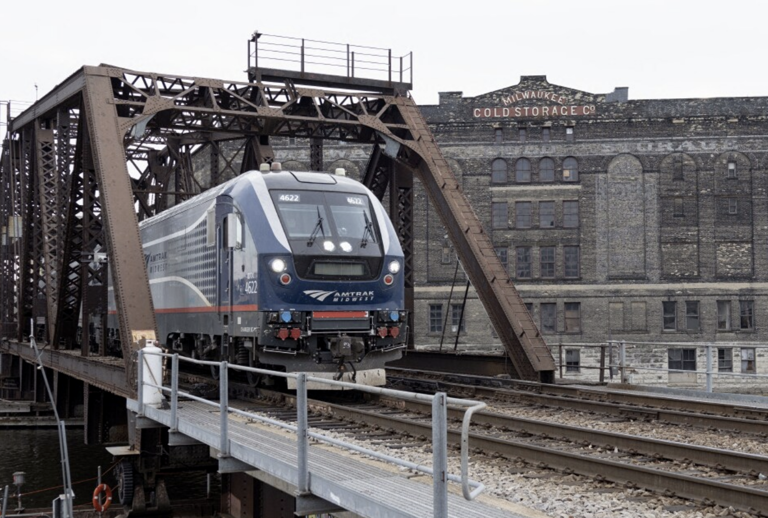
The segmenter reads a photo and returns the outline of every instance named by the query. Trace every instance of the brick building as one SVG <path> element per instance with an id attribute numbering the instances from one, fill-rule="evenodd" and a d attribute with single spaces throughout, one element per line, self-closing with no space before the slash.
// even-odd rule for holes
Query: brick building
<path id="1" fill-rule="evenodd" d="M 421 107 L 442 150 L 487 231 L 548 344 L 598 343 L 610 339 L 665 342 L 768 342 L 768 97 L 648 100 L 629 100 L 626 87 L 607 94 L 595 94 L 550 84 L 544 76 L 524 76 L 517 85 L 474 97 L 464 97 L 461 92 L 441 92 L 438 104 Z M 492 348 L 500 344 L 476 295 L 469 288 L 463 321 L 459 327 L 466 283 L 443 228 L 422 190 L 417 189 L 415 204 L 416 303 L 415 335 L 418 346 L 443 344 L 443 348 Z M 323 149 L 325 170 L 343 167 L 355 178 L 364 169 L 370 150 L 328 141 Z M 284 168 L 309 168 L 309 148 L 306 142 L 274 142 Z M 755 349 L 736 348 L 719 351 L 719 365 L 733 364 L 754 371 Z M 664 347 L 644 352 L 646 363 L 677 366 L 677 358 Z M 578 348 L 569 360 L 578 362 Z"/>

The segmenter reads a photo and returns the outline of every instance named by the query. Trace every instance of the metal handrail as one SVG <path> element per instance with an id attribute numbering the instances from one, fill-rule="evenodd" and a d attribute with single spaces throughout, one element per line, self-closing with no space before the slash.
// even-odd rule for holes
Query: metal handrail
<path id="1" fill-rule="evenodd" d="M 138 368 L 138 406 L 140 415 L 144 414 L 143 387 L 152 387 L 171 397 L 171 430 L 177 430 L 178 397 L 182 396 L 219 409 L 221 417 L 220 430 L 221 435 L 220 456 L 229 456 L 228 419 L 230 413 L 288 430 L 297 434 L 299 479 L 298 488 L 301 493 L 308 492 L 309 475 L 307 458 L 309 438 L 363 454 L 410 469 L 432 475 L 436 494 L 441 494 L 447 499 L 447 481 L 461 483 L 463 496 L 468 500 L 472 500 L 484 490 L 484 484 L 469 478 L 468 469 L 469 443 L 469 430 L 472 414 L 486 407 L 485 403 L 472 400 L 448 397 L 443 393 L 432 395 L 413 393 L 309 376 L 305 373 L 290 373 L 230 364 L 226 361 L 218 362 L 192 359 L 175 354 L 146 351 L 142 349 L 138 354 L 139 366 L 147 366 L 145 355 L 156 355 L 171 360 L 171 387 L 145 380 L 144 368 Z M 394 457 L 308 430 L 307 419 L 306 386 L 308 382 L 420 402 L 429 401 L 433 403 L 433 468 Z M 228 369 L 260 375 L 265 375 L 297 380 L 297 426 L 228 406 Z M 178 389 L 179 361 L 198 365 L 219 367 L 220 398 L 218 403 L 183 391 Z M 436 406 L 441 402 L 466 408 L 462 424 L 461 443 L 461 476 L 445 472 L 447 465 L 447 422 L 444 411 L 441 419 L 437 419 Z M 443 516 L 442 506 L 435 500 L 435 516 Z M 439 434 L 441 445 L 440 452 L 435 446 L 435 433 Z M 443 470 L 434 469 L 439 465 Z"/>

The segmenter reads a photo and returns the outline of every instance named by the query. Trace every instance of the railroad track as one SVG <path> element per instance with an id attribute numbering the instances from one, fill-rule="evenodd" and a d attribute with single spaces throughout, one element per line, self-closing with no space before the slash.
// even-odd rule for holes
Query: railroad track
<path id="1" fill-rule="evenodd" d="M 514 401 L 518 403 L 599 413 L 646 421 L 651 420 L 672 424 L 696 426 L 713 430 L 727 430 L 758 435 L 768 438 L 768 410 L 729 403 L 644 394 L 628 394 L 624 391 L 597 390 L 585 387 L 561 386 L 465 376 L 426 374 L 398 369 L 394 375 L 388 373 L 388 382 L 391 388 L 422 391 L 431 393 L 442 391 L 452 396 L 460 397 Z"/>

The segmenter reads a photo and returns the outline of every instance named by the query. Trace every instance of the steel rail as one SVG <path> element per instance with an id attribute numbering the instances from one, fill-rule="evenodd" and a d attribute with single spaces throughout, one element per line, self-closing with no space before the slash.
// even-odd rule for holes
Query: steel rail
<path id="1" fill-rule="evenodd" d="M 515 441 L 495 438 L 475 433 L 469 433 L 472 447 L 514 458 L 519 458 L 554 469 L 563 470 L 632 487 L 639 487 L 704 503 L 715 503 L 722 506 L 729 506 L 757 514 L 768 509 L 768 492 L 707 479 L 599 458 L 594 456 L 562 451 Z M 386 416 L 371 411 L 350 408 L 332 403 L 309 401 L 310 409 L 331 412 L 336 416 L 359 420 L 368 424 L 396 430 L 417 436 L 430 436 L 431 428 L 429 424 L 391 416 Z M 460 441 L 460 431 L 448 430 L 448 442 L 455 444 Z M 475 418 L 481 416 L 483 412 L 475 414 Z M 292 396 L 285 396 L 289 401 Z"/>
<path id="2" fill-rule="evenodd" d="M 620 405 L 616 403 L 589 399 L 579 399 L 574 392 L 570 397 L 545 394 L 529 391 L 461 384 L 437 380 L 416 380 L 425 386 L 429 385 L 431 390 L 435 388 L 454 394 L 460 393 L 464 395 L 470 394 L 474 397 L 504 398 L 518 402 L 527 402 L 544 406 L 592 412 L 596 412 L 640 419 L 653 420 L 675 424 L 687 425 L 718 430 L 727 430 L 760 435 L 768 435 L 768 421 L 717 415 L 709 415 L 688 411 L 671 410 L 660 408 Z M 404 378 L 388 375 L 390 382 Z M 603 399 L 607 399 L 611 394 L 607 394 Z"/>

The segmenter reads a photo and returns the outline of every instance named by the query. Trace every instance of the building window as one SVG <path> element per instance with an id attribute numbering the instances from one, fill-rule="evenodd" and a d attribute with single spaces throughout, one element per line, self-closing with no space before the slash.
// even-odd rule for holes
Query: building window
<path id="1" fill-rule="evenodd" d="M 676 331 L 676 301 L 663 301 L 663 331 Z"/>
<path id="2" fill-rule="evenodd" d="M 508 168 L 506 160 L 500 158 L 496 158 L 492 163 L 492 183 L 497 184 L 503 184 L 507 183 L 508 177 Z"/>
<path id="3" fill-rule="evenodd" d="M 680 181 L 684 181 L 684 169 L 685 163 L 684 159 L 682 155 L 677 155 L 674 160 L 674 164 L 672 165 L 673 169 L 673 180 Z"/>
<path id="4" fill-rule="evenodd" d="M 579 228 L 579 201 L 563 201 L 563 226 L 566 228 Z"/>
<path id="5" fill-rule="evenodd" d="M 726 331 L 731 330 L 731 301 L 717 301 L 717 329 L 722 331 Z"/>
<path id="6" fill-rule="evenodd" d="M 516 182 L 521 183 L 531 183 L 531 164 L 529 160 L 525 158 L 521 158 L 517 160 L 515 166 L 516 178 Z"/>
<path id="7" fill-rule="evenodd" d="M 447 235 L 445 235 L 442 242 L 441 260 L 441 264 L 452 264 L 452 247 Z"/>
<path id="8" fill-rule="evenodd" d="M 505 247 L 495 247 L 496 254 L 504 268 L 504 269 L 508 271 L 508 249 L 505 245 Z"/>
<path id="9" fill-rule="evenodd" d="M 296 138 L 294 137 L 289 137 L 289 145 L 295 145 L 296 143 Z"/>
<path id="10" fill-rule="evenodd" d="M 546 127 L 542 129 L 542 141 L 545 142 L 550 142 L 551 138 L 551 132 L 550 128 Z"/>
<path id="11" fill-rule="evenodd" d="M 566 372 L 580 372 L 580 351 L 577 349 L 566 349 Z"/>
<path id="12" fill-rule="evenodd" d="M 686 301 L 686 331 L 698 332 L 700 331 L 699 314 L 699 301 Z"/>
<path id="13" fill-rule="evenodd" d="M 733 372 L 733 350 L 729 348 L 718 348 L 718 372 Z"/>
<path id="14" fill-rule="evenodd" d="M 547 246 L 545 247 L 541 247 L 540 252 L 540 274 L 541 278 L 555 278 L 555 247 L 551 246 Z"/>
<path id="15" fill-rule="evenodd" d="M 463 306 L 460 304 L 451 304 L 451 329 L 452 333 L 466 332 L 465 324 L 465 320 L 463 317 L 462 310 Z"/>
<path id="16" fill-rule="evenodd" d="M 492 228 L 497 229 L 504 229 L 508 228 L 508 207 L 507 202 L 492 202 Z"/>
<path id="17" fill-rule="evenodd" d="M 569 303 L 565 303 L 564 307 L 565 313 L 565 333 L 576 333 L 581 331 L 580 303 L 576 302 Z"/>
<path id="18" fill-rule="evenodd" d="M 541 333 L 556 333 L 556 303 L 540 303 L 540 315 Z"/>
<path id="19" fill-rule="evenodd" d="M 534 311 L 533 308 L 533 303 L 524 303 L 525 306 L 529 314 L 532 316 Z"/>
<path id="20" fill-rule="evenodd" d="M 754 329 L 754 301 L 750 300 L 739 300 L 740 308 L 740 329 L 745 330 L 750 330 Z"/>
<path id="21" fill-rule="evenodd" d="M 516 202 L 515 207 L 515 228 L 530 228 L 532 224 L 532 202 Z"/>
<path id="22" fill-rule="evenodd" d="M 442 304 L 429 304 L 429 333 L 435 333 L 442 332 L 443 323 L 442 312 Z"/>
<path id="23" fill-rule="evenodd" d="M 741 373 L 749 373 L 756 374 L 755 348 L 741 348 Z"/>
<path id="24" fill-rule="evenodd" d="M 519 141 L 524 143 L 527 139 L 527 128 L 523 127 L 519 127 L 521 128 L 518 128 L 518 133 Z"/>
<path id="25" fill-rule="evenodd" d="M 516 276 L 519 278 L 532 278 L 531 263 L 531 247 L 516 247 Z"/>
<path id="26" fill-rule="evenodd" d="M 564 277 L 569 278 L 576 278 L 580 277 L 580 250 L 579 246 L 563 246 L 564 256 Z"/>
<path id="27" fill-rule="evenodd" d="M 566 128 L 566 141 L 573 141 L 574 139 L 574 128 L 575 127 L 569 126 L 567 127 Z"/>
<path id="28" fill-rule="evenodd" d="M 564 159 L 563 166 L 563 181 L 570 182 L 577 182 L 579 174 L 578 167 L 578 163 L 576 159 L 572 157 Z"/>
<path id="29" fill-rule="evenodd" d="M 691 349 L 673 348 L 668 350 L 668 368 L 672 370 L 696 371 L 696 349 L 690 348 Z"/>
<path id="30" fill-rule="evenodd" d="M 555 203 L 552 201 L 540 201 L 539 204 L 539 210 L 540 228 L 553 228 L 555 225 Z"/>
<path id="31" fill-rule="evenodd" d="M 738 213 L 738 200 L 736 199 L 729 198 L 728 201 L 728 214 L 734 215 Z"/>
<path id="32" fill-rule="evenodd" d="M 540 160 L 539 167 L 539 182 L 554 182 L 555 176 L 555 164 L 553 159 L 549 158 L 544 158 Z"/>
<path id="33" fill-rule="evenodd" d="M 676 217 L 683 217 L 684 215 L 684 209 L 683 198 L 681 197 L 678 197 L 674 198 L 674 209 L 673 216 Z"/>
<path id="34" fill-rule="evenodd" d="M 501 128 L 495 128 L 495 143 L 502 143 L 503 141 L 503 129 Z"/>
<path id="35" fill-rule="evenodd" d="M 727 177 L 730 178 L 737 178 L 736 166 L 736 162 L 730 161 L 728 163 L 727 173 Z"/>

